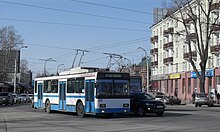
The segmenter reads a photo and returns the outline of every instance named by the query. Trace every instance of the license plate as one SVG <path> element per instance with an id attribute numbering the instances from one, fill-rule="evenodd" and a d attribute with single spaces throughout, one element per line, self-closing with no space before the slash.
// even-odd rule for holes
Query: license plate
<path id="1" fill-rule="evenodd" d="M 157 106 L 157 108 L 163 108 L 163 106 Z"/>

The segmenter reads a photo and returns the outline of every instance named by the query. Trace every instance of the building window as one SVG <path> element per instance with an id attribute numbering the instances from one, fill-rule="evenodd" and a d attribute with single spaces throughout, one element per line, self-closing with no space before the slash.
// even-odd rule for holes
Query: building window
<path id="1" fill-rule="evenodd" d="M 166 74 L 166 66 L 163 66 L 163 74 Z"/>
<path id="2" fill-rule="evenodd" d="M 175 24 L 175 28 L 179 27 L 178 26 L 178 21 L 176 19 Z"/>
<path id="3" fill-rule="evenodd" d="M 178 47 L 176 47 L 176 58 L 178 58 L 178 53 L 179 55 L 178 48 Z"/>
<path id="4" fill-rule="evenodd" d="M 178 72 L 178 63 L 176 63 L 176 72 Z"/>
<path id="5" fill-rule="evenodd" d="M 218 56 L 216 56 L 216 66 L 219 67 L 220 65 L 220 55 Z"/>
<path id="6" fill-rule="evenodd" d="M 162 35 L 162 27 L 160 27 L 160 35 Z"/>
<path id="7" fill-rule="evenodd" d="M 160 48 L 162 48 L 162 40 L 160 40 Z"/>

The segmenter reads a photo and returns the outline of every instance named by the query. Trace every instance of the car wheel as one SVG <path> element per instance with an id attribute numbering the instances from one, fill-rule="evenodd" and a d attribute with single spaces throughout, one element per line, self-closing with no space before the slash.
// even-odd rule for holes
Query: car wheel
<path id="1" fill-rule="evenodd" d="M 202 105 L 199 105 L 200 108 Z"/>
<path id="2" fill-rule="evenodd" d="M 144 108 L 141 106 L 139 106 L 137 110 L 137 115 L 140 116 L 144 116 L 145 114 Z"/>
<path id="3" fill-rule="evenodd" d="M 165 112 L 156 112 L 156 115 L 162 117 L 164 113 Z"/>
<path id="4" fill-rule="evenodd" d="M 11 105 L 14 105 L 14 100 L 12 100 Z"/>
<path id="5" fill-rule="evenodd" d="M 198 107 L 198 104 L 195 104 L 195 107 Z"/>
<path id="6" fill-rule="evenodd" d="M 51 105 L 49 100 L 47 100 L 45 104 L 45 112 L 50 113 L 51 113 Z M 32 107 L 33 109 L 33 106 Z"/>
<path id="7" fill-rule="evenodd" d="M 78 117 L 83 118 L 85 115 L 84 107 L 82 102 L 79 102 L 77 105 L 77 109 L 76 110 Z"/>

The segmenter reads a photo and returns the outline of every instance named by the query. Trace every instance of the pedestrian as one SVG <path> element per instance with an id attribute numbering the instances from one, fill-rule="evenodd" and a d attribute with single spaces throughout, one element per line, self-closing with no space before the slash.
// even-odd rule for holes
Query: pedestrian
<path id="1" fill-rule="evenodd" d="M 219 105 L 220 94 L 218 92 L 217 95 L 217 101 L 219 102 L 217 102 Z"/>

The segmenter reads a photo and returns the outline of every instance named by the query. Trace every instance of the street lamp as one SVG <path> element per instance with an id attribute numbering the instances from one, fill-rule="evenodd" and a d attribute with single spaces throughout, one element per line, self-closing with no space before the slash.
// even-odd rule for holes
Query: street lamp
<path id="1" fill-rule="evenodd" d="M 60 73 L 58 71 L 60 66 L 65 65 L 63 64 L 59 64 L 57 67 L 57 75 Z"/>
<path id="2" fill-rule="evenodd" d="M 15 69 L 14 74 L 14 93 L 16 93 L 16 83 L 17 79 L 16 81 L 17 77 L 17 59 L 19 59 L 21 58 L 18 58 L 17 53 L 18 52 L 15 52 L 15 57 L 14 62 L 15 66 L 13 67 L 15 67 L 14 71 Z M 28 48 L 28 46 L 21 46 L 17 51 L 19 51 L 23 48 Z"/>
<path id="3" fill-rule="evenodd" d="M 145 54 L 145 58 L 146 62 L 147 66 L 146 64 L 147 77 L 147 85 L 146 83 L 147 86 L 146 87 L 148 88 L 146 89 L 148 94 L 149 90 L 149 69 L 148 71 L 149 67 L 147 56 L 147 53 L 145 49 L 141 47 L 136 48 L 142 50 L 143 50 Z"/>

